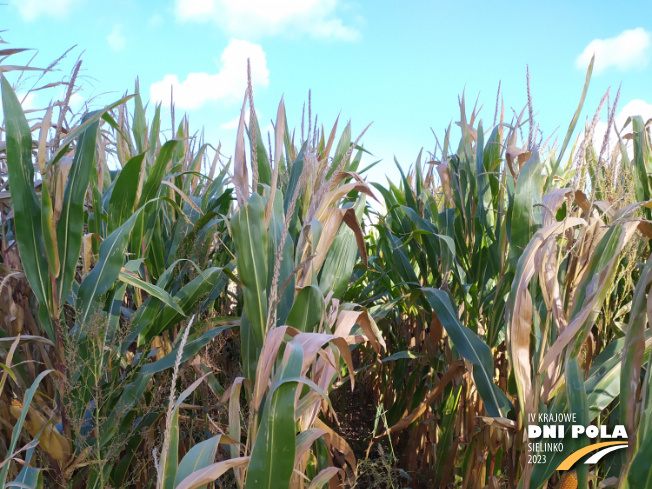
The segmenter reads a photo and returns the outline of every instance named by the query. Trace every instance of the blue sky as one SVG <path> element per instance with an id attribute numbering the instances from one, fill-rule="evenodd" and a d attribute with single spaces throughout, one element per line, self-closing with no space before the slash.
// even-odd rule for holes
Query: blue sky
<path id="1" fill-rule="evenodd" d="M 35 66 L 46 65 L 76 43 L 75 55 L 83 51 L 82 90 L 75 100 L 78 104 L 97 95 L 94 105 L 109 103 L 133 88 L 137 75 L 145 101 L 152 96 L 168 104 L 170 83 L 174 80 L 178 119 L 182 110 L 189 112 L 191 128 L 205 128 L 208 142 L 222 142 L 224 153 L 231 155 L 235 141 L 235 123 L 244 97 L 246 56 L 252 60 L 256 107 L 263 130 L 267 127 L 283 94 L 290 126 L 300 131 L 302 105 L 312 88 L 313 111 L 329 131 L 339 112 L 341 125 L 351 119 L 354 136 L 370 122 L 374 122 L 362 142 L 375 155 L 366 160 L 383 159 L 370 178 L 384 183 L 386 174 L 395 179 L 394 155 L 405 169 L 414 162 L 420 149 L 433 150 L 435 142 L 431 128 L 441 137 L 449 122 L 459 120 L 458 96 L 464 89 L 471 105 L 479 94 L 485 128 L 493 121 L 496 90 L 500 80 L 508 115 L 511 107 L 520 112 L 526 102 L 526 67 L 529 63 L 535 117 L 546 138 L 556 127 L 563 137 L 579 100 L 589 56 L 596 52 L 596 66 L 581 121 L 592 115 L 607 87 L 612 86 L 612 100 L 621 81 L 620 122 L 633 111 L 652 118 L 652 1 L 611 3 L 606 1 L 542 2 L 411 2 L 327 0 L 159 0 L 116 0 L 110 3 L 87 0 L 6 0 L 9 4 L 0 8 L 0 29 L 9 46 L 38 48 Z M 48 103 L 40 93 L 28 101 L 35 108 Z"/>

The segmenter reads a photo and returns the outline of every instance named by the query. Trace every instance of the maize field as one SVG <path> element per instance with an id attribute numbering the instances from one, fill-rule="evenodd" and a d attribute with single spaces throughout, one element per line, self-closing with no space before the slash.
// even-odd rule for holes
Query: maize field
<path id="1" fill-rule="evenodd" d="M 290 121 L 281 99 L 270 135 L 261 134 L 250 83 L 246 86 L 236 140 L 225 150 L 209 141 L 184 118 L 142 99 L 139 87 L 108 106 L 76 114 L 69 108 L 80 63 L 65 80 L 47 83 L 54 64 L 40 71 L 19 61 L 23 49 L 1 48 L 0 65 L 3 118 L 0 137 L 0 487 L 45 488 L 259 489 L 376 488 L 553 489 L 652 488 L 652 257 L 652 122 L 633 116 L 620 128 L 613 122 L 618 100 L 606 93 L 592 119 L 579 123 L 594 64 L 590 66 L 570 123 L 556 141 L 542 139 L 531 104 L 510 114 L 498 100 L 493 118 L 460 98 L 459 131 L 450 127 L 401 172 L 399 181 L 371 182 L 368 150 L 350 125 L 337 120 L 325 128 L 311 114 Z M 626 445 L 591 464 L 577 462 L 568 470 L 557 470 L 570 455 L 608 441 L 616 426 L 623 427 Z M 38 111 L 24 111 L 14 86 L 27 77 L 38 91 L 63 87 L 65 95 Z M 535 438 L 533 426 L 549 423 L 561 426 L 557 439 Z M 593 132 L 606 103 L 607 136 L 594 144 Z M 599 434 L 571 437 L 572 424 Z M 553 449 L 533 451 L 533 443 L 549 442 Z M 162 132 L 170 122 L 175 134 Z"/>

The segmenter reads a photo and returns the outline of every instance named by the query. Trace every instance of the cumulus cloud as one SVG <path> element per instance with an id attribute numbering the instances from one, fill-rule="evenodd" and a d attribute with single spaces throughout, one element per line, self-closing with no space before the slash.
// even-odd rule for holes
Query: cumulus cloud
<path id="1" fill-rule="evenodd" d="M 643 27 L 624 31 L 616 37 L 604 39 L 595 39 L 589 43 L 582 53 L 576 59 L 576 67 L 580 69 L 586 69 L 593 55 L 595 54 L 594 73 L 599 73 L 612 67 L 622 70 L 647 66 L 652 36 Z"/>
<path id="2" fill-rule="evenodd" d="M 26 94 L 17 94 L 17 98 L 21 103 L 23 110 L 31 110 L 37 108 L 36 96 L 36 92 L 30 92 Z"/>
<path id="3" fill-rule="evenodd" d="M 237 117 L 227 122 L 220 125 L 220 129 L 225 130 L 234 130 L 238 128 L 239 124 L 240 116 Z"/>
<path id="4" fill-rule="evenodd" d="M 150 98 L 166 105 L 170 104 L 170 91 L 173 86 L 175 106 L 182 109 L 194 109 L 199 108 L 209 102 L 239 100 L 244 94 L 246 86 L 247 58 L 251 61 L 252 82 L 254 86 L 267 86 L 269 82 L 269 73 L 266 62 L 266 55 L 260 45 L 241 40 L 231 39 L 221 55 L 221 68 L 215 75 L 202 72 L 189 74 L 184 81 L 180 81 L 176 74 L 166 74 L 162 80 L 154 83 L 150 86 Z"/>
<path id="5" fill-rule="evenodd" d="M 294 35 L 305 34 L 319 38 L 330 38 L 350 41 L 359 38 L 359 31 L 345 24 L 337 15 L 340 5 L 340 0 L 281 0 L 273 2 L 266 0 L 176 0 L 176 11 L 179 19 L 202 22 L 213 21 L 232 36 L 255 37 L 284 34 Z"/>
<path id="6" fill-rule="evenodd" d="M 122 29 L 120 25 L 115 25 L 111 33 L 107 36 L 107 40 L 109 45 L 112 50 L 117 51 L 121 51 L 125 46 L 126 42 L 125 38 L 122 33 Z"/>
<path id="7" fill-rule="evenodd" d="M 25 21 L 32 21 L 41 16 L 48 16 L 58 18 L 63 18 L 67 16 L 71 8 L 79 0 L 11 0 L 11 5 L 17 8 L 20 15 Z"/>
<path id="8" fill-rule="evenodd" d="M 69 105 L 73 113 L 79 113 L 83 112 L 86 107 L 85 106 L 87 102 L 86 97 L 78 91 L 72 94 L 70 98 Z"/>
<path id="9" fill-rule="evenodd" d="M 646 121 L 652 118 L 652 104 L 640 99 L 635 99 L 630 101 L 624 106 L 619 111 L 616 115 L 614 120 L 615 126 L 622 136 L 633 131 L 631 124 L 626 127 L 623 132 L 624 125 L 629 117 L 640 116 Z M 605 134 L 607 127 L 607 122 L 603 120 L 597 123 L 592 138 L 593 145 L 597 153 L 601 150 L 603 143 Z M 607 154 L 617 146 L 618 142 L 618 138 L 612 127 L 607 143 Z M 629 156 L 632 157 L 632 149 L 630 143 L 628 147 Z"/>

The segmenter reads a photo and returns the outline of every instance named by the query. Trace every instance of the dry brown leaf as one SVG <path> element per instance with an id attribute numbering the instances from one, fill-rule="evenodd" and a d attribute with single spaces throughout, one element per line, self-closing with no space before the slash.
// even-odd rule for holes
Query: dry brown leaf
<path id="1" fill-rule="evenodd" d="M 274 166 L 270 188 L 270 195 L 265 207 L 265 226 L 268 227 L 271 217 L 277 184 L 281 157 L 283 149 L 283 145 L 285 126 L 285 109 L 283 99 L 282 97 L 277 112 L 275 132 Z"/>
<path id="2" fill-rule="evenodd" d="M 454 207 L 454 202 L 452 194 L 450 172 L 448 162 L 449 164 L 450 159 L 446 158 L 443 162 L 437 165 L 437 171 L 439 175 L 441 183 L 441 187 L 444 193 L 448 206 L 452 208 Z"/>
<path id="3" fill-rule="evenodd" d="M 368 184 L 366 183 L 355 182 L 357 183 L 350 183 L 342 185 L 326 193 L 321 203 L 319 208 L 315 214 L 315 219 L 316 219 L 323 223 L 326 216 L 327 216 L 328 210 L 342 198 L 352 191 L 356 191 L 361 192 L 375 199 L 376 198 Z"/>
<path id="4" fill-rule="evenodd" d="M 355 456 L 351 448 L 344 438 L 343 438 L 322 421 L 319 419 L 315 419 L 315 426 L 319 429 L 325 431 L 324 438 L 328 447 L 332 450 L 334 449 L 343 454 L 345 459 L 348 463 L 353 471 L 355 471 L 357 464 Z"/>
<path id="5" fill-rule="evenodd" d="M 518 163 L 519 171 L 524 164 L 528 161 L 531 156 L 531 152 L 525 149 L 514 146 L 509 146 L 506 151 L 506 159 L 509 166 L 512 171 L 514 162 Z"/>
<path id="6" fill-rule="evenodd" d="M 572 217 L 560 222 L 551 224 L 536 232 L 519 261 L 519 266 L 524 267 L 521 275 L 515 279 L 514 285 L 516 292 L 513 297 L 512 316 L 510 320 L 510 335 L 511 357 L 520 397 L 523 403 L 523 418 L 527 419 L 528 414 L 535 412 L 532 379 L 532 373 L 530 349 L 530 338 L 532 327 L 532 300 L 528 289 L 530 281 L 536 272 L 535 256 L 538 251 L 546 242 L 550 238 L 563 233 L 567 230 L 578 225 L 585 225 L 586 221 L 580 218 Z"/>
<path id="7" fill-rule="evenodd" d="M 0 65 L 0 73 L 4 73 L 12 71 L 47 71 L 44 69 L 26 66 L 8 65 Z"/>
<path id="8" fill-rule="evenodd" d="M 259 409 L 271 378 L 272 369 L 276 361 L 277 355 L 284 338 L 284 335 L 295 336 L 301 332 L 295 328 L 288 326 L 280 326 L 270 330 L 264 342 L 259 358 L 252 402 L 253 409 L 257 410 Z"/>
<path id="9" fill-rule="evenodd" d="M 322 159 L 329 155 L 335 137 L 339 119 L 339 113 L 338 116 L 330 133 L 328 141 L 324 148 L 324 150 L 320 153 L 319 158 Z"/>
<path id="10" fill-rule="evenodd" d="M 245 116 L 245 108 L 247 99 L 247 95 L 245 94 L 241 112 L 236 140 L 236 145 L 234 155 L 234 169 L 233 182 L 236 192 L 237 199 L 240 206 L 242 206 L 249 200 L 248 175 L 246 161 L 245 143 L 244 138 Z"/>
<path id="11" fill-rule="evenodd" d="M 46 171 L 47 138 L 51 123 L 51 119 L 53 108 L 52 106 L 49 106 L 43 118 L 40 130 L 39 137 L 37 159 L 39 168 L 41 175 L 45 175 Z"/>
<path id="12" fill-rule="evenodd" d="M 53 219 L 56 226 L 62 212 L 64 195 L 65 188 L 73 160 L 71 157 L 62 157 L 56 166 L 55 173 L 55 185 L 53 199 Z"/>
<path id="13" fill-rule="evenodd" d="M 353 209 L 349 207 L 344 214 L 343 219 L 344 221 L 354 233 L 360 254 L 363 262 L 366 268 L 368 266 L 368 262 L 366 248 L 365 238 L 361 226 Z"/>
<path id="14" fill-rule="evenodd" d="M 614 255 L 607 265 L 597 274 L 591 279 L 591 283 L 587 289 L 587 294 L 582 308 L 574 318 L 566 329 L 557 339 L 545 354 L 539 367 L 540 370 L 547 368 L 562 352 L 565 347 L 574 339 L 579 330 L 585 323 L 591 315 L 597 314 L 595 310 L 600 297 L 600 292 L 612 275 L 613 268 L 619 257 L 619 255 L 625 245 L 631 238 L 637 228 L 638 222 L 634 221 L 629 221 L 622 224 L 623 228 L 620 237 L 619 243 Z"/>

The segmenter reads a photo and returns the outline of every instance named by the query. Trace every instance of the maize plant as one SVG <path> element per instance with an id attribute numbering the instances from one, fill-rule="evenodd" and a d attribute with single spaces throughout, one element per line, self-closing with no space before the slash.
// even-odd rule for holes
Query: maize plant
<path id="1" fill-rule="evenodd" d="M 620 142 L 607 160 L 586 144 L 593 126 L 587 124 L 585 140 L 567 164 L 561 165 L 586 94 L 591 71 L 590 67 L 581 101 L 560 150 L 519 140 L 525 109 L 509 124 L 504 121 L 504 107 L 487 133 L 475 110 L 468 119 L 462 97 L 460 123 L 462 137 L 456 153 L 450 153 L 450 127 L 438 151 L 441 156 L 422 163 L 421 155 L 407 177 L 401 170 L 401 185 L 375 186 L 383 194 L 386 208 L 371 239 L 370 269 L 359 290 L 362 304 L 371 303 L 392 354 L 377 375 L 377 396 L 387 407 L 389 429 L 373 438 L 378 443 L 390 434 L 407 469 L 425 475 L 421 483 L 443 487 L 455 483 L 465 487 L 541 487 L 552 478 L 558 465 L 582 444 L 568 443 L 545 464 L 528 464 L 527 426 L 541 414 L 577 412 L 581 423 L 614 424 L 613 410 L 620 405 L 621 421 L 630 434 L 637 431 L 638 404 L 646 402 L 637 386 L 647 371 L 643 361 L 649 354 L 644 315 L 634 316 L 637 293 L 645 300 L 642 264 L 648 255 L 649 223 L 640 219 L 648 216 L 649 131 L 640 117 L 627 122 L 632 132 L 621 136 L 622 128 L 613 128 Z M 574 473 L 583 488 L 589 479 L 625 478 L 634 449 L 632 442 L 624 460 L 615 455 L 589 473 L 585 464 Z M 631 185 L 619 173 L 639 175 Z M 634 363 L 621 370 L 623 359 Z M 632 149 L 624 144 L 633 139 Z"/>
<path id="2" fill-rule="evenodd" d="M 581 135 L 573 142 L 591 77 L 591 62 L 577 109 L 561 144 L 542 140 L 531 103 L 508 119 L 498 99 L 492 124 L 482 121 L 477 106 L 468 114 L 465 97 L 460 98 L 460 143 L 454 147 L 451 126 L 431 154 L 422 153 L 397 182 L 369 183 L 361 164 L 366 152 L 347 124 L 338 136 L 339 120 L 327 132 L 308 111 L 308 131 L 290 132 L 282 99 L 266 145 L 255 111 L 251 83 L 246 89 L 233 152 L 229 161 L 170 106 L 170 132 L 162 105 L 144 105 L 137 80 L 132 93 L 101 109 L 74 115 L 69 106 L 80 64 L 76 63 L 66 84 L 45 84 L 38 68 L 3 64 L 22 50 L 0 50 L 0 72 L 35 73 L 37 89 L 65 88 L 63 95 L 39 112 L 24 111 L 14 86 L 0 73 L 4 122 L 0 142 L 0 245 L 0 487 L 268 488 L 381 487 L 497 488 L 590 487 L 638 488 L 651 486 L 650 324 L 652 161 L 650 122 L 633 116 L 620 128 L 613 123 L 617 104 L 606 95 Z M 571 413 L 580 426 L 624 426 L 628 445 L 589 465 L 577 461 L 570 471 L 557 470 L 572 454 L 591 447 L 588 438 L 571 438 L 571 423 L 562 423 L 563 448 L 532 464 L 529 431 L 541 419 L 559 419 Z M 365 452 L 347 430 L 346 407 L 333 402 L 349 387 L 377 417 L 359 421 L 369 443 Z M 599 151 L 591 137 L 605 101 L 608 109 L 607 133 Z M 364 478 L 362 467 L 373 467 L 374 483 Z"/>
<path id="3" fill-rule="evenodd" d="M 51 457 L 49 464 L 58 483 L 96 487 L 134 485 L 155 468 L 160 487 L 200 487 L 234 466 L 237 485 L 288 485 L 295 468 L 325 482 L 341 470 L 330 466 L 326 441 L 341 450 L 347 443 L 316 416 L 329 404 L 327 393 L 343 366 L 353 371 L 349 345 L 369 340 L 379 354 L 384 344 L 367 310 L 338 302 L 359 254 L 366 257 L 360 220 L 370 189 L 355 172 L 349 128 L 344 134 L 333 159 L 329 157 L 337 126 L 326 141 L 312 133 L 315 143 L 297 151 L 287 133 L 283 104 L 279 108 L 274 165 L 270 164 L 253 111 L 249 131 L 255 178 L 250 188 L 244 156 L 244 108 L 234 163 L 235 190 L 240 202 L 233 208 L 226 166 L 218 172 L 219 146 L 211 163 L 206 160 L 208 145 L 189 133 L 188 119 L 182 120 L 174 138 L 161 142 L 161 106 L 156 106 L 150 126 L 136 85 L 135 95 L 88 115 L 58 144 L 41 144 L 36 152 L 40 181 L 35 181 L 30 127 L 8 81 L 1 79 L 7 140 L 6 162 L 13 199 L 13 225 L 23 270 L 25 276 L 38 309 L 34 335 L 21 337 L 19 330 L 3 339 L 11 347 L 5 359 L 14 396 L 24 392 L 22 400 L 3 401 L 2 408 L 18 421 L 7 424 L 12 436 L 0 476 L 5 481 L 11 470 L 23 426 L 33 440 L 26 445 L 32 458 L 36 443 Z M 223 405 L 228 404 L 227 433 L 193 444 L 193 440 L 179 441 L 179 411 L 188 395 L 198 396 L 200 386 Z M 242 372 L 226 390 L 198 354 L 213 338 L 240 325 Z M 29 359 L 33 382 L 9 368 L 33 352 L 33 344 L 54 368 L 37 373 Z M 173 369 L 169 408 L 146 409 L 160 391 L 156 379 Z M 174 395 L 180 366 L 192 358 L 198 378 L 178 398 Z M 134 465 L 145 447 L 157 444 L 156 428 L 165 432 L 159 460 L 145 468 Z M 193 461 L 196 453 L 215 453 L 222 435 L 232 457 L 216 466 L 208 455 L 199 466 Z M 56 371 L 58 377 L 50 391 L 53 404 L 35 392 L 42 379 Z M 42 480 L 41 469 L 25 466 L 14 480 Z M 248 385 L 247 417 L 240 420 L 240 386 Z M 242 305 L 237 305 L 226 285 L 232 280 L 242 291 Z M 356 465 L 351 450 L 344 450 L 351 474 Z M 216 318 L 217 312 L 242 313 L 242 318 Z M 42 140 L 48 141 L 49 128 L 47 119 L 41 123 Z M 183 329 L 180 324 L 193 313 L 200 318 Z M 298 385 L 306 385 L 309 391 L 295 400 Z M 319 465 L 311 448 L 317 442 L 321 451 Z M 271 444 L 271 433 L 282 433 L 286 438 Z M 127 114 L 124 103 L 133 100 L 134 115 Z M 178 464 L 180 450 L 189 452 Z M 280 473 L 267 473 L 271 463 Z M 209 416 L 200 423 L 210 427 Z M 40 410 L 52 413 L 49 421 Z"/>

